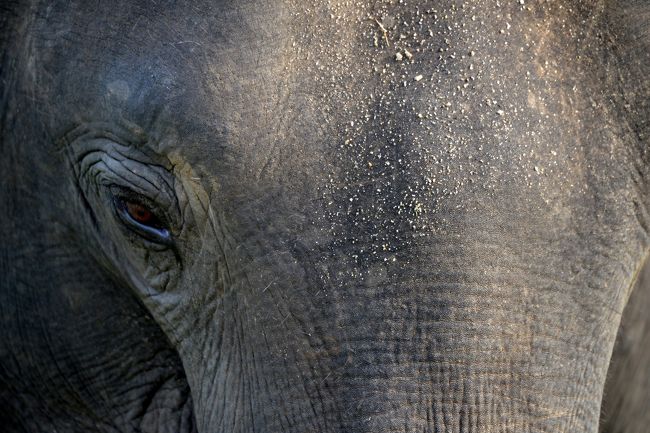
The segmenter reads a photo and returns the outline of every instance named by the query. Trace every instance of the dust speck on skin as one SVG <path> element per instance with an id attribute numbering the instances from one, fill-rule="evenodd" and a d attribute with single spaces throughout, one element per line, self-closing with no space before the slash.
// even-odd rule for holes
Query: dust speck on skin
<path id="1" fill-rule="evenodd" d="M 391 257 L 407 237 L 429 236 L 439 229 L 431 223 L 442 207 L 451 206 L 463 213 L 469 201 L 459 199 L 464 192 L 478 190 L 485 196 L 496 196 L 503 174 L 514 182 L 530 182 L 551 177 L 551 161 L 540 160 L 531 150 L 548 132 L 545 128 L 552 101 L 559 100 L 543 90 L 549 88 L 560 60 L 549 60 L 546 45 L 556 44 L 547 28 L 555 13 L 547 4 L 535 5 L 517 1 L 488 5 L 481 2 L 451 2 L 446 7 L 398 2 L 357 3 L 352 7 L 347 3 L 328 2 L 322 5 L 323 13 L 312 7 L 303 11 L 312 17 L 314 32 L 297 34 L 298 47 L 311 47 L 301 53 L 311 59 L 305 72 L 320 90 L 326 89 L 319 114 L 323 124 L 335 128 L 329 136 L 341 138 L 331 142 L 335 158 L 329 178 L 320 183 L 319 192 L 328 207 L 323 218 L 331 223 L 333 237 L 348 236 L 351 244 L 358 247 L 355 255 L 360 261 L 373 256 Z M 516 66 L 506 65 L 504 55 L 516 60 Z M 517 136 L 523 130 L 526 137 Z"/>

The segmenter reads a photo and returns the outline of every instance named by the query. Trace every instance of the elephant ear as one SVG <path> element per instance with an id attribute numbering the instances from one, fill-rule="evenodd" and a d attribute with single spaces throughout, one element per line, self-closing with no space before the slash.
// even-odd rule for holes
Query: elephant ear
<path id="1" fill-rule="evenodd" d="M 646 313 L 650 308 L 650 260 L 646 260 L 637 277 L 636 283 L 623 315 L 609 369 L 604 395 L 602 410 L 602 433 L 636 432 L 645 432 L 650 422 L 650 399 L 648 399 L 648 390 L 650 390 L 650 315 Z"/>
<path id="2" fill-rule="evenodd" d="M 620 59 L 624 61 L 621 65 L 628 68 L 631 74 L 642 74 L 643 78 L 630 87 L 630 92 L 638 95 L 639 99 L 634 101 L 639 103 L 638 109 L 644 109 L 647 115 L 650 108 L 650 101 L 647 97 L 650 93 L 650 81 L 647 77 L 650 73 L 650 2 L 643 0 L 624 0 L 615 2 L 613 6 L 608 10 L 608 28 L 611 32 L 610 37 L 616 48 L 616 53 Z M 647 131 L 648 123 L 646 118 L 645 126 Z M 640 99 L 643 95 L 646 99 Z M 646 134 L 645 139 L 649 139 Z"/>
<path id="3" fill-rule="evenodd" d="M 620 119 L 619 123 L 625 136 L 631 141 L 630 146 L 636 152 L 632 157 L 636 162 L 636 168 L 640 176 L 639 183 L 645 190 L 646 199 L 644 205 L 645 209 L 650 209 L 650 198 L 648 192 L 650 188 L 650 105 L 650 71 L 650 2 L 643 0 L 621 0 L 608 2 L 605 8 L 601 37 L 606 48 L 603 53 L 605 68 L 601 68 L 605 74 L 602 78 L 612 104 L 612 113 Z"/>
<path id="4" fill-rule="evenodd" d="M 638 38 L 646 43 L 650 43 L 650 4 L 645 0 L 624 0 L 622 1 L 616 1 L 617 7 L 621 8 L 623 18 L 629 20 L 630 31 L 635 34 Z M 648 51 L 646 51 L 645 53 L 647 58 Z"/>
<path id="5" fill-rule="evenodd" d="M 606 58 L 606 78 L 615 113 L 620 116 L 622 127 L 631 141 L 631 148 L 637 152 L 633 157 L 635 161 L 636 179 L 641 191 L 639 202 L 635 202 L 639 221 L 647 221 L 650 208 L 650 88 L 650 2 L 643 0 L 617 0 L 608 2 L 605 12 L 604 43 L 608 45 L 610 57 Z M 650 421 L 650 402 L 648 391 L 650 387 L 650 315 L 646 313 L 650 308 L 650 260 L 646 259 L 638 271 L 635 284 L 623 314 L 607 377 L 602 408 L 601 433 L 645 432 Z"/>

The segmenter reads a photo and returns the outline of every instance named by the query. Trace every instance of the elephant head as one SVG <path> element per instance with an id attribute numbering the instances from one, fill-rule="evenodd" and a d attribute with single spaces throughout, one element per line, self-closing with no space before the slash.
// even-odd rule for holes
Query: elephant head
<path id="1" fill-rule="evenodd" d="M 648 252 L 648 141 L 650 110 L 648 6 L 639 2 L 513 1 L 311 2 L 242 0 L 180 4 L 170 1 L 50 2 L 10 5 L 4 18 L 2 72 L 0 307 L 0 417 L 11 431 L 232 432 L 596 432 L 610 354 L 631 286 Z"/>

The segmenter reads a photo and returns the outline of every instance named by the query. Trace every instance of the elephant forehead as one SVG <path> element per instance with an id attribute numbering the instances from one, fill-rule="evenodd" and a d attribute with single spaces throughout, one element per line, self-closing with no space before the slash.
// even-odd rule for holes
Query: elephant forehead
<path id="1" fill-rule="evenodd" d="M 470 18 L 458 13 L 438 16 L 431 12 L 416 25 L 408 22 L 396 24 L 397 19 L 411 19 L 420 14 L 395 11 L 380 14 L 392 32 L 418 30 L 412 34 L 401 34 L 408 42 L 393 42 L 392 46 L 382 40 L 387 30 L 368 5 L 342 8 L 330 5 L 298 7 L 287 2 L 270 5 L 265 2 L 249 1 L 232 3 L 221 2 L 179 9 L 164 5 L 153 10 L 138 2 L 127 2 L 121 6 L 101 4 L 98 11 L 82 4 L 49 31 L 64 35 L 53 68 L 59 75 L 64 103 L 79 111 L 100 105 L 87 115 L 120 116 L 130 118 L 144 127 L 152 126 L 161 129 L 170 125 L 182 130 L 187 146 L 203 137 L 226 131 L 255 146 L 257 156 L 266 144 L 274 141 L 265 126 L 280 135 L 300 130 L 303 148 L 306 136 L 326 129 L 331 140 L 333 134 L 350 136 L 365 126 L 369 129 L 379 114 L 401 126 L 413 124 L 423 117 L 442 117 L 434 111 L 438 104 L 460 110 L 469 103 L 451 90 L 454 83 L 439 81 L 444 72 L 458 80 L 454 68 L 435 68 L 442 62 L 429 52 L 438 46 L 447 51 L 444 57 L 465 57 L 466 41 L 450 40 L 451 32 L 441 32 L 440 27 Z M 398 89 L 420 82 L 417 91 Z M 465 111 L 481 106 L 474 101 Z M 397 54 L 408 62 L 395 62 Z M 374 41 L 381 47 L 367 47 Z M 448 47 L 452 42 L 456 45 L 450 53 Z"/>
<path id="2" fill-rule="evenodd" d="M 259 188 L 287 184 L 290 190 L 355 204 L 370 200 L 363 208 L 380 206 L 376 213 L 404 211 L 419 216 L 460 195 L 455 205 L 467 205 L 469 190 L 482 198 L 499 189 L 501 181 L 510 184 L 509 194 L 545 183 L 554 183 L 537 191 L 547 201 L 572 185 L 581 168 L 574 143 L 582 130 L 578 118 L 586 116 L 585 81 L 580 69 L 569 75 L 571 48 L 546 55 L 563 41 L 535 23 L 535 15 L 550 14 L 543 7 L 523 8 L 520 4 L 502 8 L 470 3 L 463 9 L 450 4 L 423 4 L 412 7 L 359 5 L 345 7 L 326 3 L 318 5 L 250 1 L 209 3 L 191 8 L 162 7 L 152 10 L 139 2 L 95 12 L 82 5 L 58 26 L 71 42 L 62 42 L 57 62 L 64 62 L 58 93 L 63 112 L 79 122 L 101 119 L 127 119 L 149 132 L 151 143 L 160 153 L 178 154 L 202 176 L 219 177 L 225 191 L 239 191 L 248 196 Z"/>
<path id="3" fill-rule="evenodd" d="M 54 5 L 43 20 L 32 57 L 33 67 L 49 73 L 38 73 L 39 95 L 48 107 L 47 114 L 52 120 L 53 135 L 58 136 L 79 124 L 98 122 L 125 122 L 134 124 L 147 133 L 155 150 L 163 154 L 181 153 L 184 160 L 203 165 L 208 173 L 224 172 L 226 166 L 239 171 L 256 174 L 268 166 L 268 156 L 293 145 L 292 151 L 303 148 L 312 132 L 305 127 L 319 124 L 304 110 L 313 98 L 296 83 L 295 69 L 305 70 L 304 64 L 316 62 L 313 52 L 305 52 L 291 65 L 288 57 L 296 55 L 295 25 L 288 25 L 289 7 L 286 3 L 246 2 L 208 2 L 190 7 L 176 7 L 164 4 L 152 9 L 142 2 L 111 3 L 92 6 L 83 2 L 76 6 Z"/>
<path id="4" fill-rule="evenodd" d="M 39 78 L 47 84 L 41 90 L 50 90 L 51 103 L 75 107 L 68 110 L 89 110 L 88 116 L 116 116 L 120 115 L 145 124 L 154 120 L 151 115 L 147 119 L 146 112 L 160 114 L 163 109 L 174 110 L 174 119 L 187 112 L 186 122 L 192 116 L 203 113 L 207 117 L 234 111 L 239 100 L 263 87 L 258 83 L 272 76 L 282 62 L 277 50 L 284 43 L 282 9 L 261 2 L 220 2 L 184 7 L 163 4 L 153 9 L 143 2 L 113 2 L 90 6 L 86 1 L 76 5 L 54 4 L 41 19 L 30 66 L 47 68 L 49 73 Z"/>

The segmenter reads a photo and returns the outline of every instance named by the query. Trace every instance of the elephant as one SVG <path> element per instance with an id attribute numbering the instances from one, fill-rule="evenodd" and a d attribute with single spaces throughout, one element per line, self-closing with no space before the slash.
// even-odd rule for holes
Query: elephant
<path id="1" fill-rule="evenodd" d="M 336 1 L 9 0 L 1 5 L 0 259 L 0 424 L 5 432 L 359 433 L 418 432 L 447 433 L 642 432 L 648 421 L 648 319 L 642 306 L 650 295 L 650 271 L 644 265 L 650 250 L 650 3 L 636 0 L 462 0 Z"/>

